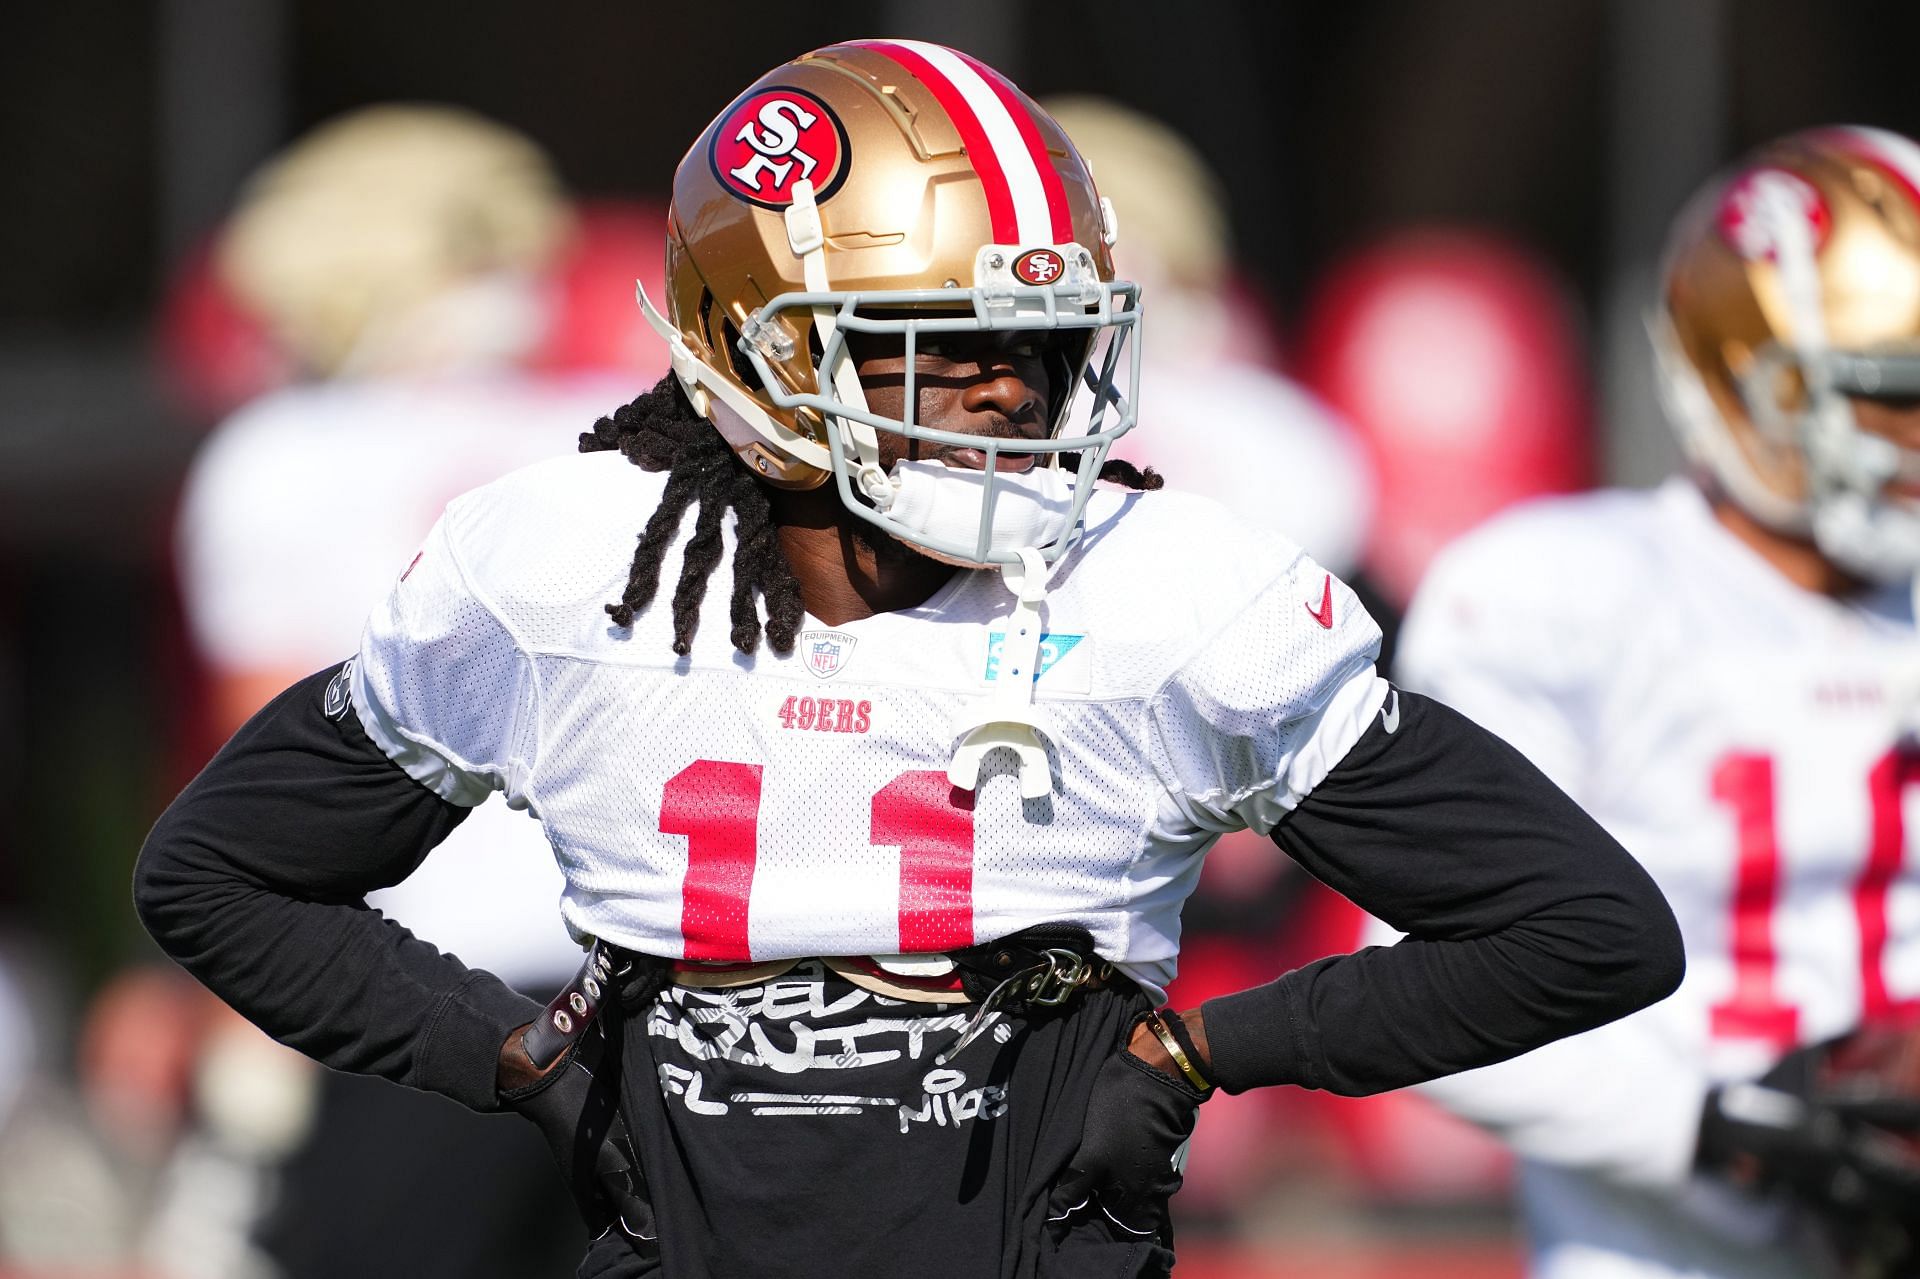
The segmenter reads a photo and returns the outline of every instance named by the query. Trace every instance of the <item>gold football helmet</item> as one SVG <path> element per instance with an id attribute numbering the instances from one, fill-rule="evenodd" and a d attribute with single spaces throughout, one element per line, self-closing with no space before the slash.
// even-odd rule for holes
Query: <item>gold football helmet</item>
<path id="1" fill-rule="evenodd" d="M 1110 257 L 1116 223 L 1079 154 L 1052 118 L 996 72 L 958 51 L 919 41 L 847 42 L 804 55 L 763 75 L 714 119 L 677 167 L 669 216 L 665 313 L 639 290 L 640 308 L 671 349 L 674 372 L 697 410 L 712 421 L 747 465 L 775 486 L 806 490 L 834 478 L 842 501 L 857 515 L 934 554 L 968 564 L 1013 563 L 1021 546 L 1054 560 L 1071 542 L 1109 444 L 1132 425 L 1138 374 L 1138 289 L 1115 279 Z M 913 358 L 918 343 L 945 332 L 1046 329 L 1053 390 L 1051 439 L 1017 444 L 1044 464 L 1027 475 L 995 470 L 993 457 L 1006 444 L 923 427 L 914 422 Z M 916 440 L 981 447 L 988 457 L 985 472 L 967 478 L 967 528 L 910 518 L 900 475 L 881 470 L 877 431 Z M 891 335 L 907 356 L 906 421 L 870 412 L 848 351 L 848 332 Z M 1097 400 L 1090 424 L 1063 435 L 1076 384 L 1084 379 Z M 1021 508 L 1051 514 L 1007 532 L 1005 516 Z M 946 478 L 935 507 L 954 509 Z"/>
<path id="2" fill-rule="evenodd" d="M 1899 135 L 1858 126 L 1805 130 L 1762 147 L 1708 185 L 1685 209 L 1670 238 L 1664 269 L 1664 306 L 1651 320 L 1670 415 L 1692 460 L 1709 470 L 1729 497 L 1770 528 L 1811 538 L 1829 560 L 1868 581 L 1898 581 L 1920 570 L 1920 507 L 1887 487 L 1898 480 L 1904 490 L 1920 473 L 1920 457 L 1859 426 L 1850 397 L 1920 398 L 1920 146 Z"/>

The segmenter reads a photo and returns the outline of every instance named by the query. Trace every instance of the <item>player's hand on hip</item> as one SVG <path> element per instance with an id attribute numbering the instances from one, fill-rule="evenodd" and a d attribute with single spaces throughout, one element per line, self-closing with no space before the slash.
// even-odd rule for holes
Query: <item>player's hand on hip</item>
<path id="1" fill-rule="evenodd" d="M 621 1073 L 619 1046 L 596 1017 L 558 1059 L 542 1071 L 534 1068 L 521 1044 L 528 1027 L 518 1028 L 502 1047 L 498 1077 L 499 1095 L 504 1105 L 538 1126 L 563 1174 L 584 1220 L 597 1237 L 615 1229 L 640 1246 L 651 1248 L 657 1242 L 657 1231 L 644 1177 L 619 1102 Z"/>
<path id="2" fill-rule="evenodd" d="M 1126 1235 L 1157 1235 L 1166 1226 L 1168 1199 L 1180 1188 L 1187 1149 L 1200 1105 L 1212 1092 L 1186 1077 L 1149 1027 L 1145 1013 L 1130 1029 L 1130 1043 L 1121 1045 L 1100 1068 L 1090 1096 L 1079 1149 L 1050 1195 L 1048 1217 L 1058 1223 L 1099 1211 Z M 1198 1073 L 1205 1067 L 1190 1054 L 1188 1064 Z"/>

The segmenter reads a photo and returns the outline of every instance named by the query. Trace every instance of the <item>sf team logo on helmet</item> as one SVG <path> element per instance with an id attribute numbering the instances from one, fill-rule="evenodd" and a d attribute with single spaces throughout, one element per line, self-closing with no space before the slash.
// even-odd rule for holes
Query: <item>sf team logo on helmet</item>
<path id="1" fill-rule="evenodd" d="M 1020 255 L 1014 262 L 1013 269 L 1015 276 L 1023 282 L 1032 285 L 1050 285 L 1059 281 L 1064 272 L 1065 265 L 1059 253 L 1051 249 L 1034 249 Z"/>
<path id="2" fill-rule="evenodd" d="M 1777 260 L 1781 233 L 1785 229 L 1778 220 L 1783 217 L 1804 218 L 1814 253 L 1824 247 L 1832 227 L 1832 214 L 1819 190 L 1798 175 L 1779 167 L 1760 167 L 1741 175 L 1730 184 L 1722 198 L 1716 220 L 1721 237 L 1743 259 L 1750 262 Z"/>
<path id="3" fill-rule="evenodd" d="M 812 183 L 818 200 L 834 193 L 847 172 L 848 144 L 844 126 L 831 110 L 815 96 L 800 89 L 777 87 L 754 93 L 741 100 L 712 134 L 709 156 L 714 176 L 734 195 L 762 207 L 779 210 L 792 203 L 794 185 L 803 179 Z"/>

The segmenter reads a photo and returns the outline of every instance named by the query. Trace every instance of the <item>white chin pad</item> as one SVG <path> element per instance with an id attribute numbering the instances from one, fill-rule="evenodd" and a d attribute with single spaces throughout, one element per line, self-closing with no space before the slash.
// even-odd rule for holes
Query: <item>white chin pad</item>
<path id="1" fill-rule="evenodd" d="M 898 489 L 887 516 L 908 532 L 935 543 L 972 548 L 978 541 L 988 478 L 986 472 L 950 467 L 938 461 L 902 461 L 890 473 Z M 1022 548 L 1050 546 L 1065 534 L 1072 510 L 1073 483 L 1065 471 L 1051 467 L 1038 467 L 1026 472 L 1000 472 L 994 475 L 994 506 L 990 553 L 1010 553 Z"/>

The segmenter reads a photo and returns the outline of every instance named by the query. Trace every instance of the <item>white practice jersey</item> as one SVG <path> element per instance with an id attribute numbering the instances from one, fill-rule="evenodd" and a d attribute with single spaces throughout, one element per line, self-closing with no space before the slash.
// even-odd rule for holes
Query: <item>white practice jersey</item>
<path id="1" fill-rule="evenodd" d="M 631 387 L 604 377 L 559 379 L 500 373 L 324 383 L 290 388 L 257 400 L 216 430 L 195 462 L 183 499 L 178 534 L 179 570 L 191 629 L 203 658 L 223 674 L 311 673 L 354 654 L 369 611 L 382 600 L 450 499 L 526 463 L 575 450 L 578 435 L 631 396 Z M 439 946 L 541 996 L 578 967 L 578 949 L 551 915 L 562 886 L 538 825 L 497 806 L 460 824 L 439 852 L 402 884 L 373 895 L 372 902 Z"/>
<path id="2" fill-rule="evenodd" d="M 1701 1108 L 1710 1086 L 1760 1075 L 1785 1052 L 1920 1002 L 1920 857 L 1913 853 L 1920 815 L 1920 754 L 1901 745 L 1920 707 L 1920 646 L 1906 589 L 1847 604 L 1799 590 L 1721 526 L 1692 484 L 1677 480 L 1654 492 L 1606 493 L 1536 503 L 1494 520 L 1437 558 L 1403 629 L 1397 678 L 1452 705 L 1519 747 L 1642 861 L 1669 897 L 1685 938 L 1688 974 L 1674 997 L 1630 1017 L 1503 1064 L 1434 1082 L 1423 1090 L 1452 1110 L 1501 1132 L 1528 1161 L 1522 1187 L 1539 1275 L 1562 1279 L 1608 1276 L 1757 1276 L 1807 1274 L 1807 1263 L 1779 1245 L 1785 1222 L 1689 1176 Z"/>
<path id="3" fill-rule="evenodd" d="M 495 790 L 539 815 L 568 882 L 562 912 L 573 931 L 660 956 L 722 962 L 950 950 L 1050 921 L 1084 924 L 1100 952 L 1155 991 L 1173 975 L 1181 905 L 1196 883 L 1204 848 L 1229 829 L 1269 829 L 1327 774 L 1362 732 L 1386 693 L 1373 668 L 1380 633 L 1350 592 L 1292 544 L 1187 494 L 1099 492 L 1090 503 L 1085 537 L 1053 570 L 1033 691 L 1054 774 L 1051 795 L 1023 801 L 1011 751 L 989 754 L 976 793 L 955 790 L 945 774 L 958 733 L 981 717 L 1013 600 L 997 571 L 960 572 L 923 606 L 833 626 L 807 618 L 792 655 L 736 653 L 728 637 L 731 519 L 691 655 L 675 658 L 669 605 L 696 512 L 689 510 L 665 561 L 659 598 L 628 633 L 615 628 L 602 607 L 622 594 L 637 535 L 660 501 L 665 477 L 603 452 L 535 465 L 455 502 L 366 632 L 354 676 L 355 704 L 370 736 L 414 777 L 454 803 L 477 804 Z"/>

